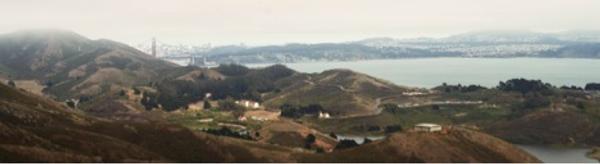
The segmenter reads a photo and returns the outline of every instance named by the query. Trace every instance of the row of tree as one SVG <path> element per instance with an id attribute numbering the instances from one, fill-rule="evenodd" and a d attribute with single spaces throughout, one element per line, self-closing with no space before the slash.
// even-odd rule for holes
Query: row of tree
<path id="1" fill-rule="evenodd" d="M 291 118 L 299 118 L 308 115 L 313 116 L 317 115 L 324 110 L 322 106 L 319 104 L 310 104 L 305 106 L 303 105 L 299 105 L 285 104 L 281 106 L 280 105 L 281 112 L 281 116 Z"/>
<path id="2" fill-rule="evenodd" d="M 557 88 L 549 83 L 545 83 L 540 80 L 530 80 L 522 78 L 518 78 L 516 79 L 512 79 L 505 81 L 501 81 L 495 88 L 499 90 L 506 91 L 512 91 L 519 92 L 523 94 L 535 92 L 538 93 L 547 93 L 551 92 L 551 90 Z M 459 84 L 455 85 L 450 85 L 444 82 L 443 84 L 434 88 L 436 90 L 447 92 L 471 92 L 475 91 L 489 89 L 479 85 L 463 85 Z M 587 83 L 584 88 L 579 87 L 575 86 L 563 86 L 558 89 L 573 90 L 587 90 L 591 91 L 596 90 L 600 90 L 600 83 Z"/>

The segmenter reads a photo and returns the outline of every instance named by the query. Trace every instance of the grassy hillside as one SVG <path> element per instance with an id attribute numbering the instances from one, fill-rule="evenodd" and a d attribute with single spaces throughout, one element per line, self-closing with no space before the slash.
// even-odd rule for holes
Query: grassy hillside
<path id="1" fill-rule="evenodd" d="M 3 118 L 0 122 L 0 128 L 3 132 L 0 136 L 0 161 L 9 162 L 122 162 L 148 161 L 213 162 L 253 161 L 258 162 L 278 161 L 283 162 L 292 159 L 285 156 L 291 152 L 287 149 L 228 138 L 221 138 L 201 133 L 195 133 L 178 126 L 158 122 L 146 123 L 110 121 L 94 118 L 68 109 L 63 106 L 49 100 L 10 88 L 4 85 L 0 85 L 0 113 Z"/>
<path id="2" fill-rule="evenodd" d="M 598 115 L 600 108 L 598 92 L 575 89 L 559 88 L 548 86 L 540 82 L 530 81 L 532 85 L 522 80 L 516 80 L 538 89 L 532 90 L 512 84 L 507 86 L 515 86 L 510 88 L 483 88 L 475 89 L 471 86 L 443 86 L 436 88 L 432 94 L 416 96 L 397 96 L 389 100 L 379 107 L 384 109 L 377 115 L 338 119 L 325 119 L 303 118 L 304 122 L 310 126 L 325 132 L 331 132 L 347 134 L 384 134 L 386 127 L 399 125 L 405 129 L 413 126 L 418 123 L 427 122 L 449 125 L 459 125 L 480 130 L 513 143 L 526 144 L 548 144 L 586 146 L 594 146 L 600 144 L 600 115 Z"/>
<path id="3" fill-rule="evenodd" d="M 534 158 L 505 142 L 476 132 L 452 131 L 451 135 L 400 133 L 382 141 L 377 141 L 357 148 L 320 154 L 311 152 L 297 151 L 292 149 L 259 142 L 246 141 L 227 137 L 218 137 L 202 133 L 193 132 L 185 128 L 160 122 L 150 122 L 144 123 L 131 121 L 127 122 L 105 120 L 92 117 L 71 110 L 50 100 L 0 84 L 0 114 L 3 118 L 0 122 L 0 129 L 4 132 L 0 136 L 0 161 L 5 162 L 156 162 L 160 161 L 183 162 L 340 162 L 348 161 L 359 162 L 367 161 L 384 162 L 424 161 L 429 162 L 454 162 L 459 161 L 482 162 L 486 161 L 503 162 L 536 162 Z M 405 143 L 415 143 L 420 149 L 416 148 Z M 264 130 L 276 131 L 277 127 L 272 127 Z M 434 150 L 433 154 L 421 150 Z"/>
<path id="4" fill-rule="evenodd" d="M 408 89 L 400 87 L 385 81 L 377 79 L 367 75 L 347 70 L 333 70 L 325 71 L 319 74 L 303 74 L 277 81 L 282 91 L 268 95 L 264 98 L 266 105 L 277 108 L 285 104 L 300 105 L 318 104 L 322 106 L 324 111 L 330 113 L 334 116 L 344 117 L 374 114 L 378 113 L 380 102 L 388 96 L 397 95 Z"/>
<path id="5" fill-rule="evenodd" d="M 145 84 L 160 76 L 159 70 L 175 68 L 175 65 L 152 57 L 142 52 L 123 44 L 108 40 L 91 40 L 70 31 L 54 30 L 29 30 L 0 35 L 0 70 L 6 77 L 16 80 L 35 80 L 45 87 L 44 92 L 60 100 L 73 99 L 88 101 L 106 96 L 112 95 L 121 90 L 132 86 Z"/>
<path id="6" fill-rule="evenodd" d="M 396 133 L 384 140 L 376 141 L 354 148 L 337 151 L 324 155 L 310 155 L 312 158 L 306 158 L 305 162 L 319 162 L 328 161 L 351 162 L 540 162 L 538 159 L 519 149 L 511 144 L 496 138 L 479 132 L 458 128 L 454 128 L 445 133 L 430 133 L 410 132 Z"/>

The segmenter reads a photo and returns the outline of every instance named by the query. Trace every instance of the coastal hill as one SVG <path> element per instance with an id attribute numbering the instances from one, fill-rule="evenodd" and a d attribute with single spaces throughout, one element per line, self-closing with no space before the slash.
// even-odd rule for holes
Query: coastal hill
<path id="1" fill-rule="evenodd" d="M 438 133 L 410 132 L 395 133 L 383 140 L 378 141 L 374 141 L 356 148 L 345 149 L 324 155 L 316 155 L 312 158 L 308 158 L 308 162 L 322 162 L 327 161 L 350 162 L 527 162 L 540 162 L 537 158 L 504 141 L 483 133 L 459 128 L 455 128 L 445 133 Z"/>
<path id="2" fill-rule="evenodd" d="M 43 88 L 44 93 L 51 95 L 61 100 L 72 98 L 79 99 L 93 99 L 109 92 L 116 92 L 121 89 L 137 84 L 145 84 L 160 75 L 158 70 L 173 68 L 177 65 L 151 57 L 136 49 L 124 44 L 104 39 L 92 40 L 70 31 L 49 29 L 47 30 L 26 30 L 0 35 L 0 76 L 13 80 L 24 81 L 33 81 Z"/>
<path id="3" fill-rule="evenodd" d="M 4 117 L 0 122 L 0 128 L 3 132 L 0 136 L 0 161 L 7 162 L 164 162 L 351 162 L 410 162 L 539 162 L 538 160 L 510 144 L 490 136 L 478 132 L 462 130 L 454 130 L 447 134 L 421 133 L 397 133 L 386 139 L 354 148 L 326 153 L 299 151 L 286 147 L 225 137 L 220 137 L 198 132 L 194 132 L 179 126 L 161 122 L 151 122 L 147 123 L 115 121 L 96 118 L 67 108 L 51 100 L 25 92 L 0 84 L 0 113 Z"/>
<path id="4" fill-rule="evenodd" d="M 171 70 L 147 88 L 153 88 L 154 92 L 145 95 L 168 111 L 185 108 L 190 103 L 202 100 L 206 93 L 211 93 L 212 99 L 223 100 L 228 98 L 237 99 L 247 99 L 261 102 L 266 107 L 270 109 L 279 109 L 284 105 L 304 106 L 317 105 L 321 107 L 322 112 L 327 112 L 334 116 L 346 117 L 378 114 L 379 106 L 383 99 L 389 96 L 400 94 L 409 89 L 367 75 L 349 70 L 340 69 L 330 70 L 317 74 L 310 74 L 297 72 L 282 65 L 275 65 L 263 68 L 248 68 L 244 66 L 224 64 L 216 68 L 204 69 L 193 67 L 182 67 Z"/>
<path id="5" fill-rule="evenodd" d="M 322 106 L 324 112 L 330 113 L 334 116 L 358 116 L 376 114 L 378 113 L 380 103 L 382 99 L 388 96 L 400 94 L 408 89 L 404 87 L 397 86 L 389 82 L 375 78 L 365 74 L 343 69 L 335 69 L 316 74 L 302 74 L 282 80 L 278 83 L 282 91 L 277 93 L 265 96 L 265 103 L 267 106 L 278 107 L 285 104 L 298 105 L 304 105 L 317 104 Z"/>
<path id="6" fill-rule="evenodd" d="M 92 117 L 80 112 L 69 109 L 51 100 L 14 89 L 0 83 L 0 113 L 3 117 L 0 121 L 0 128 L 3 132 L 0 136 L 0 161 L 7 162 L 118 162 L 170 162 L 242 162 L 263 162 L 276 161 L 280 162 L 293 161 L 288 156 L 292 151 L 289 149 L 224 137 L 219 137 L 190 131 L 186 128 L 170 124 L 158 122 L 148 123 L 113 121 Z"/>

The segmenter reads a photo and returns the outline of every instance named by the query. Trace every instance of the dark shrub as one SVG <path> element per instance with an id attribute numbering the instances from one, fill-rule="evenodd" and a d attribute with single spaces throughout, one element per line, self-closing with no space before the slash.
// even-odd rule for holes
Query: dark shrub
<path id="1" fill-rule="evenodd" d="M 209 101 L 205 100 L 204 100 L 203 104 L 204 102 L 203 107 L 205 109 L 210 109 L 212 107 Z"/>
<path id="2" fill-rule="evenodd" d="M 382 129 L 378 126 L 373 126 L 375 125 L 371 126 L 368 126 L 367 131 L 373 132 L 374 131 L 379 131 Z"/>
<path id="3" fill-rule="evenodd" d="M 335 139 L 337 139 L 337 135 L 335 133 L 331 132 L 330 134 L 329 132 L 329 136 Z"/>
<path id="4" fill-rule="evenodd" d="M 13 80 L 9 80 L 8 83 L 8 85 L 14 88 L 15 86 L 16 88 L 16 85 L 14 81 Z"/>
<path id="5" fill-rule="evenodd" d="M 316 137 L 312 134 L 308 134 L 310 135 L 307 135 L 304 141 L 305 141 L 305 148 L 310 149 L 312 144 L 315 143 L 316 139 Z"/>
<path id="6" fill-rule="evenodd" d="M 346 139 L 339 141 L 340 142 L 336 145 L 335 149 L 345 149 L 354 147 L 358 147 L 360 145 L 353 140 L 347 140 Z"/>
<path id="7" fill-rule="evenodd" d="M 404 130 L 403 129 L 401 125 L 388 125 L 390 126 L 386 126 L 384 132 L 387 133 L 392 133 L 400 131 Z"/>
<path id="8" fill-rule="evenodd" d="M 523 94 L 531 92 L 536 92 L 547 91 L 553 88 L 553 86 L 547 83 L 544 83 L 540 80 L 529 80 L 521 78 L 519 79 L 511 79 L 505 82 L 500 82 L 498 86 L 497 85 L 497 89 L 504 91 L 514 91 L 519 92 Z"/>
<path id="9" fill-rule="evenodd" d="M 588 83 L 587 85 L 586 83 L 585 90 L 600 90 L 600 83 Z"/>
<path id="10" fill-rule="evenodd" d="M 307 106 L 300 106 L 288 104 L 283 104 L 280 108 L 282 111 L 281 116 L 291 118 L 299 118 L 305 115 L 316 115 L 323 110 L 322 106 L 318 104 L 311 104 Z"/>

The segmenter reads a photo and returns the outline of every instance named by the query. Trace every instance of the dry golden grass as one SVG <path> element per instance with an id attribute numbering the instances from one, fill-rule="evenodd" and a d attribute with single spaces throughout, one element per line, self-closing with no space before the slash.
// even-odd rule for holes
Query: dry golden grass
<path id="1" fill-rule="evenodd" d="M 17 80 L 15 81 L 14 81 L 17 88 L 20 88 L 32 93 L 39 95 L 43 95 L 42 89 L 46 88 L 42 85 L 36 80 Z"/>

